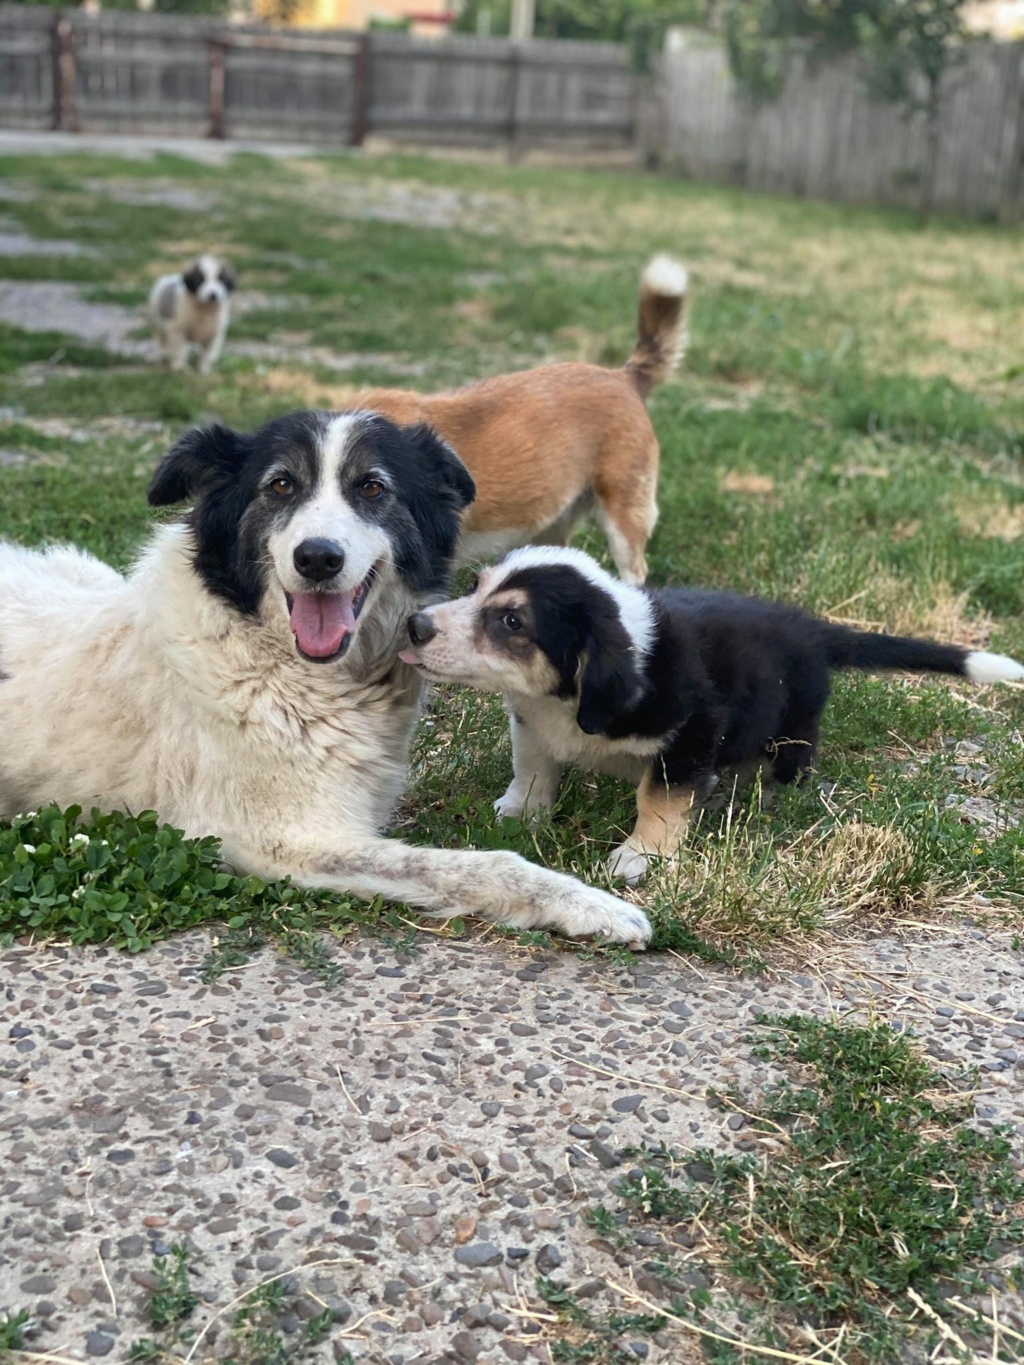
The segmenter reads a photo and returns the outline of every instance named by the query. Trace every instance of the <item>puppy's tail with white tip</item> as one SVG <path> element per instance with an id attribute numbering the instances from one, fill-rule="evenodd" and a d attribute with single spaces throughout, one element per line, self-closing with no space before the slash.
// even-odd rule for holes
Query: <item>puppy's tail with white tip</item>
<path id="1" fill-rule="evenodd" d="M 828 623 L 824 628 L 830 664 L 833 668 L 882 669 L 944 673 L 964 677 L 975 683 L 1024 682 L 1024 665 L 1009 657 L 925 640 L 867 633 Z"/>
<path id="2" fill-rule="evenodd" d="M 638 312 L 638 332 L 636 344 L 625 368 L 633 380 L 641 397 L 645 399 L 653 388 L 667 380 L 681 361 L 686 345 L 685 318 L 688 300 L 688 273 L 680 263 L 665 255 L 654 257 L 641 276 Z"/>
<path id="3" fill-rule="evenodd" d="M 965 676 L 975 683 L 983 684 L 1005 681 L 1024 682 L 1024 666 L 1008 656 L 976 651 L 968 653 L 964 662 Z"/>

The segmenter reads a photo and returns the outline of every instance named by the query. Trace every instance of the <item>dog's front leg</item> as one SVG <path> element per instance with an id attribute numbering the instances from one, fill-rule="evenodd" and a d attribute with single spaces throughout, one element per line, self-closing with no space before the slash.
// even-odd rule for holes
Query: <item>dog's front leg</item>
<path id="1" fill-rule="evenodd" d="M 695 804 L 707 795 L 717 768 L 719 737 L 725 732 L 724 718 L 714 706 L 695 710 L 674 740 L 669 749 L 655 760 L 641 781 L 637 791 L 637 821 L 633 833 L 613 852 L 608 865 L 611 875 L 634 884 L 644 879 L 651 858 L 674 858 L 687 832 Z"/>
<path id="2" fill-rule="evenodd" d="M 537 730 L 513 713 L 509 716 L 513 754 L 513 779 L 505 793 L 494 804 L 495 811 L 501 817 L 519 818 L 525 815 L 532 822 L 553 805 L 557 795 L 562 773 L 562 764 L 553 757 Z"/>
<path id="3" fill-rule="evenodd" d="M 223 350 L 227 329 L 228 317 L 224 309 L 220 321 L 211 342 L 204 348 L 200 359 L 199 370 L 201 374 L 209 374 L 220 358 Z"/>
<path id="4" fill-rule="evenodd" d="M 642 881 L 648 869 L 649 860 L 654 857 L 673 858 L 687 831 L 697 794 L 694 786 L 670 786 L 664 782 L 659 783 L 650 771 L 642 779 L 637 792 L 637 820 L 633 833 L 615 849 L 607 864 L 611 875 L 633 885 Z"/>
<path id="5" fill-rule="evenodd" d="M 186 367 L 188 352 L 188 342 L 180 329 L 174 328 L 165 330 L 163 338 L 165 356 L 171 370 L 177 372 L 183 371 Z"/>
<path id="6" fill-rule="evenodd" d="M 523 929 L 552 928 L 571 938 L 595 937 L 643 949 L 651 937 L 650 923 L 639 908 L 569 876 L 544 869 L 511 852 L 450 851 L 409 846 L 399 841 L 374 837 L 332 855 L 277 856 L 294 881 L 308 887 L 332 890 L 370 900 L 379 896 L 423 908 L 442 917 L 473 916 Z"/>

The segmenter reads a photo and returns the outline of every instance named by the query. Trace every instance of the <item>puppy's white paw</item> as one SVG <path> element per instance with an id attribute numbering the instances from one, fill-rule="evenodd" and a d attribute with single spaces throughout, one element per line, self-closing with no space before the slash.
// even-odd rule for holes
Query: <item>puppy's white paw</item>
<path id="1" fill-rule="evenodd" d="M 641 950 L 647 946 L 652 935 L 652 928 L 645 914 L 640 908 L 596 888 L 581 886 L 579 890 L 567 895 L 559 906 L 553 908 L 550 923 L 570 938 L 594 937 L 608 942 L 623 943 L 634 949 Z"/>
<path id="2" fill-rule="evenodd" d="M 609 873 L 615 879 L 624 881 L 631 885 L 636 885 L 643 881 L 649 869 L 650 856 L 638 849 L 627 840 L 614 850 L 607 863 Z"/>

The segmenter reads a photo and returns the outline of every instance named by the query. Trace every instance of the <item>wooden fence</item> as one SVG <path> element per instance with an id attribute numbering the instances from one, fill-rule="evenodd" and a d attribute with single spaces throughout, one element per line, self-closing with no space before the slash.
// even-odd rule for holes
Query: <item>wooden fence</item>
<path id="1" fill-rule="evenodd" d="M 1016 220 L 1024 216 L 1024 44 L 979 43 L 969 46 L 944 76 L 940 117 L 930 138 L 926 115 L 871 96 L 855 58 L 820 66 L 795 53 L 781 96 L 755 103 L 736 89 L 722 47 L 705 44 L 666 52 L 662 59 L 656 115 L 646 133 L 647 148 L 668 166 L 690 175 L 791 195 L 898 206 Z"/>
<path id="2" fill-rule="evenodd" d="M 383 32 L 290 31 L 286 34 L 198 19 L 120 11 L 88 15 L 77 9 L 60 11 L 34 6 L 0 5 L 0 127 L 244 137 L 360 144 L 369 132 L 437 142 L 540 143 L 568 140 L 584 146 L 629 146 L 634 140 L 635 80 L 621 45 L 580 42 L 525 43 L 447 36 L 436 41 Z"/>

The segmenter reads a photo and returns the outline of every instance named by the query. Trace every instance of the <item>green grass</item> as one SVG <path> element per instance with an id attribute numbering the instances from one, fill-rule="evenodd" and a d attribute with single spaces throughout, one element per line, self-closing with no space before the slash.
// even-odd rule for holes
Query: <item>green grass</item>
<path id="1" fill-rule="evenodd" d="M 26 1309 L 16 1310 L 5 1310 L 0 1313 L 0 1365 L 4 1365 L 10 1358 L 10 1351 L 21 1351 L 32 1328 L 32 1320 L 30 1312 Z"/>
<path id="2" fill-rule="evenodd" d="M 215 920 L 225 926 L 203 965 L 203 976 L 211 981 L 271 940 L 329 987 L 339 984 L 340 971 L 324 950 L 321 938 L 326 928 L 338 935 L 365 924 L 400 937 L 404 931 L 393 907 L 385 912 L 324 893 L 305 891 L 286 882 L 266 883 L 255 877 L 239 878 L 224 870 L 216 838 L 188 839 L 147 811 L 135 816 L 95 811 L 82 823 L 82 809 L 51 806 L 0 825 L 0 945 L 20 936 L 63 937 L 76 944 L 101 943 L 139 953 L 172 933 Z"/>
<path id="3" fill-rule="evenodd" d="M 317 1348 L 330 1334 L 334 1320 L 330 1307 L 311 1314 L 304 1312 L 301 1329 L 286 1338 L 281 1322 L 299 1307 L 305 1310 L 304 1297 L 294 1278 L 277 1276 L 252 1288 L 242 1296 L 234 1313 L 226 1317 L 214 1357 L 222 1365 L 287 1365 L 312 1358 Z M 187 1323 L 200 1300 L 192 1284 L 202 1272 L 192 1266 L 188 1247 L 176 1243 L 166 1256 L 154 1257 L 153 1268 L 157 1281 L 144 1310 L 157 1336 L 138 1339 L 131 1345 L 127 1359 L 135 1365 L 166 1365 L 179 1360 L 200 1344 L 199 1334 Z M 331 1356 L 340 1365 L 351 1365 L 351 1355 L 342 1349 Z M 199 1358 L 208 1360 L 213 1336 Z"/>
<path id="4" fill-rule="evenodd" d="M 199 247 L 227 254 L 257 306 L 236 316 L 230 339 L 274 345 L 278 358 L 257 361 L 231 350 L 211 378 L 127 362 L 73 338 L 0 326 L 0 448 L 28 458 L 0 468 L 0 535 L 31 545 L 71 540 L 124 567 L 146 534 L 145 483 L 158 456 L 187 424 L 215 418 L 245 428 L 296 405 L 341 406 L 362 382 L 434 387 L 562 356 L 620 364 L 632 344 L 637 269 L 655 250 L 672 250 L 693 269 L 691 348 L 679 378 L 655 394 L 650 408 L 662 444 L 661 518 L 650 552 L 652 581 L 715 584 L 775 596 L 874 627 L 967 640 L 1024 656 L 1024 379 L 1018 355 L 1024 317 L 1019 231 L 941 220 L 922 228 L 909 215 L 784 201 L 663 178 L 533 167 L 504 168 L 411 157 L 320 157 L 287 163 L 240 155 L 218 169 L 163 155 L 143 163 L 82 155 L 0 159 L 0 174 L 34 196 L 4 204 L 7 215 L 39 237 L 80 239 L 91 255 L 0 261 L 7 278 L 78 281 L 84 296 L 137 308 L 155 276 Z M 980 890 L 1019 932 L 1024 833 L 1010 822 L 979 830 L 946 804 L 948 796 L 982 796 L 1010 811 L 1024 789 L 1024 693 L 934 681 L 840 677 L 826 719 L 817 780 L 762 807 L 755 797 L 705 811 L 677 867 L 653 876 L 641 896 L 656 925 L 655 945 L 756 967 L 773 943 L 880 916 L 954 913 Z M 509 780 L 507 723 L 496 700 L 450 688 L 438 694 L 418 740 L 408 807 L 418 815 L 412 838 L 450 846 L 505 847 L 602 882 L 605 857 L 632 822 L 632 794 L 614 780 L 571 775 L 553 817 L 535 831 L 495 819 L 490 805 Z M 131 932 L 105 910 L 74 920 L 66 900 L 44 909 L 39 896 L 3 913 L 5 932 L 67 933 L 139 947 L 184 922 L 232 920 L 208 966 L 214 972 L 272 932 L 308 957 L 319 925 L 377 922 L 402 933 L 397 910 L 367 911 L 271 888 L 249 893 L 232 883 L 175 903 L 156 894 Z M 121 202 L 121 192 L 190 187 L 213 197 L 207 214 Z M 988 777 L 983 789 L 954 772 L 959 740 L 979 741 Z M 216 854 L 178 841 L 190 878 Z M 375 203 L 396 206 L 406 220 L 376 221 L 363 215 Z M 330 353 L 367 357 L 357 370 L 331 368 Z M 579 542 L 604 557 L 603 539 L 590 527 Z M 143 896 L 145 867 L 126 854 L 139 874 L 129 894 Z M 297 361 L 296 348 L 318 348 L 319 361 Z"/>
<path id="5" fill-rule="evenodd" d="M 938 1316 L 950 1321 L 957 1299 L 987 1289 L 981 1274 L 1024 1245 L 1024 1182 L 1008 1161 L 1010 1132 L 981 1133 L 965 1125 L 973 1110 L 968 1076 L 956 1088 L 924 1062 L 916 1044 L 881 1024 L 859 1027 L 799 1016 L 761 1020 L 769 1031 L 755 1051 L 760 1057 L 780 1063 L 788 1076 L 760 1096 L 719 1096 L 720 1106 L 745 1115 L 756 1153 L 738 1157 L 647 1148 L 627 1154 L 639 1163 L 618 1185 L 619 1212 L 599 1205 L 587 1217 L 595 1232 L 626 1248 L 639 1228 L 656 1226 L 664 1235 L 660 1272 L 672 1314 L 751 1348 L 834 1347 L 846 1365 L 903 1359 L 907 1339 L 934 1336 L 934 1319 L 917 1311 L 921 1300 Z M 682 1267 L 671 1247 L 683 1241 L 707 1273 L 687 1303 L 672 1294 Z M 958 1332 L 987 1354 L 990 1345 L 961 1311 L 954 1319 Z M 723 1362 L 747 1358 L 728 1345 L 706 1338 L 707 1358 Z M 1024 1358 L 1004 1337 L 999 1361 Z M 742 1328 L 726 1325 L 738 1313 Z"/>

